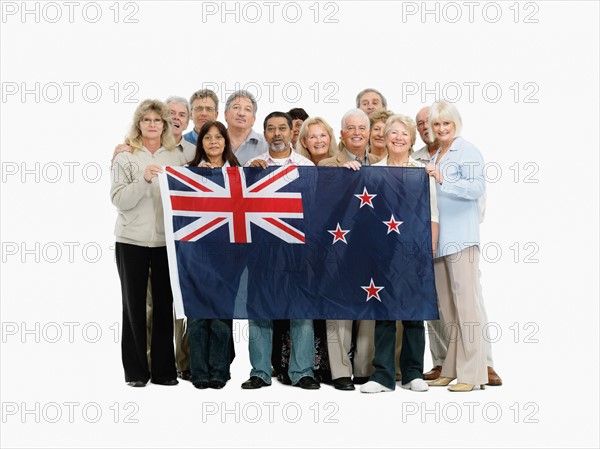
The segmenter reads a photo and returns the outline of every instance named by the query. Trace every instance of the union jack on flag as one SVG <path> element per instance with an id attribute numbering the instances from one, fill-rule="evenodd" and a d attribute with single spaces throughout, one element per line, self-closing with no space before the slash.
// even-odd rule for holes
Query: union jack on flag
<path id="1" fill-rule="evenodd" d="M 197 241 L 222 226 L 228 225 L 230 243 L 252 243 L 251 223 L 289 243 L 305 244 L 305 234 L 293 226 L 285 222 L 281 218 L 303 218 L 302 198 L 300 192 L 280 192 L 279 190 L 299 177 L 298 168 L 292 165 L 282 167 L 248 186 L 243 168 L 227 167 L 224 171 L 223 186 L 185 167 L 166 167 L 167 177 L 172 177 L 190 190 L 169 189 L 171 208 L 173 216 L 195 217 L 193 221 L 174 231 L 174 239 L 181 241 Z"/>

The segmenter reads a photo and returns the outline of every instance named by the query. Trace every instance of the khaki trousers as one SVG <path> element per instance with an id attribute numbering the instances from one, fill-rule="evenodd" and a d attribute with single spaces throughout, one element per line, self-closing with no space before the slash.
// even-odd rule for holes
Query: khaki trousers
<path id="1" fill-rule="evenodd" d="M 435 260 L 434 265 L 436 286 L 441 314 L 446 325 L 446 332 L 448 336 L 448 348 L 441 375 L 445 377 L 457 378 L 458 382 L 477 385 L 488 383 L 486 356 L 486 347 L 482 330 L 486 322 L 480 304 L 482 303 L 479 276 L 479 263 L 480 255 L 478 246 L 471 246 L 458 253 L 446 256 Z"/>

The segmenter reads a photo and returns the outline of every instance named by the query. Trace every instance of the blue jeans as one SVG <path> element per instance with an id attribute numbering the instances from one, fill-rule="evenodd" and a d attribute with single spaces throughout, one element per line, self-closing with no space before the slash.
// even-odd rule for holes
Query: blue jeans
<path id="1" fill-rule="evenodd" d="M 296 384 L 301 378 L 307 376 L 314 377 L 313 369 L 315 357 L 314 348 L 314 330 L 312 320 L 291 320 L 290 329 L 291 340 L 292 344 L 288 372 L 292 384 Z M 249 320 L 249 353 L 252 369 L 250 375 L 260 377 L 266 384 L 271 384 L 271 363 L 273 328 L 273 320 Z"/>
<path id="2" fill-rule="evenodd" d="M 205 382 L 215 380 L 225 382 L 230 379 L 230 369 L 231 357 L 230 350 L 232 335 L 231 320 L 208 319 L 188 319 L 188 331 L 190 347 L 192 383 Z"/>

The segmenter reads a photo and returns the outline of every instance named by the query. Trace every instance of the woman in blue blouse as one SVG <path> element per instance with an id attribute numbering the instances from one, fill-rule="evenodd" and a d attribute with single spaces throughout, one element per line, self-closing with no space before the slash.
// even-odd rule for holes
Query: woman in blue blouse
<path id="1" fill-rule="evenodd" d="M 484 160 L 479 150 L 472 144 L 461 137 L 462 120 L 455 105 L 440 100 L 431 106 L 429 114 L 429 125 L 433 139 L 438 139 L 440 147 L 425 170 L 435 179 L 439 214 L 439 239 L 434 267 L 437 292 L 450 292 L 438 298 L 440 310 L 445 323 L 449 339 L 448 352 L 442 368 L 441 377 L 429 383 L 430 386 L 446 386 L 456 378 L 458 383 L 448 388 L 451 391 L 470 391 L 484 386 L 488 381 L 485 343 L 483 339 L 482 329 L 485 324 L 480 304 L 481 288 L 479 278 L 480 241 L 479 228 L 480 219 L 479 200 L 485 193 Z"/>

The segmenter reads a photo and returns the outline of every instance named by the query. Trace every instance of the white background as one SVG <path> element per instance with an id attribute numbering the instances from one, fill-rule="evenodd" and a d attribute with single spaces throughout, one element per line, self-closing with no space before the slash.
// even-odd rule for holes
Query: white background
<path id="1" fill-rule="evenodd" d="M 2 447 L 193 447 L 197 446 L 316 447 L 412 446 L 505 447 L 598 447 L 598 434 L 598 24 L 598 2 L 530 2 L 387 2 L 273 3 L 271 21 L 268 3 L 226 3 L 232 13 L 221 17 L 222 2 L 203 2 L 214 15 L 203 14 L 202 2 L 63 3 L 2 2 L 1 45 L 1 226 L 2 254 L 1 441 Z M 326 385 L 316 392 L 278 385 L 256 391 L 242 391 L 239 386 L 249 374 L 245 321 L 236 322 L 237 357 L 232 366 L 232 379 L 222 391 L 199 391 L 186 381 L 175 387 L 129 388 L 124 384 L 117 327 L 121 321 L 120 287 L 111 249 L 116 212 L 109 199 L 109 162 L 114 146 L 123 139 L 138 101 L 148 98 L 188 97 L 205 83 L 216 83 L 221 102 L 237 87 L 247 87 L 260 96 L 256 130 L 261 131 L 263 116 L 272 111 L 301 107 L 325 118 L 339 131 L 339 120 L 363 87 L 374 87 L 386 94 L 391 110 L 414 116 L 420 107 L 436 100 L 435 86 L 456 103 L 464 119 L 464 137 L 477 145 L 490 165 L 486 222 L 482 225 L 482 282 L 489 316 L 495 331 L 494 358 L 505 385 L 467 394 L 453 394 L 442 388 L 419 394 L 403 390 L 377 395 L 337 391 Z M 36 12 L 22 15 L 24 6 Z M 425 366 L 432 364 L 426 351 Z"/>

